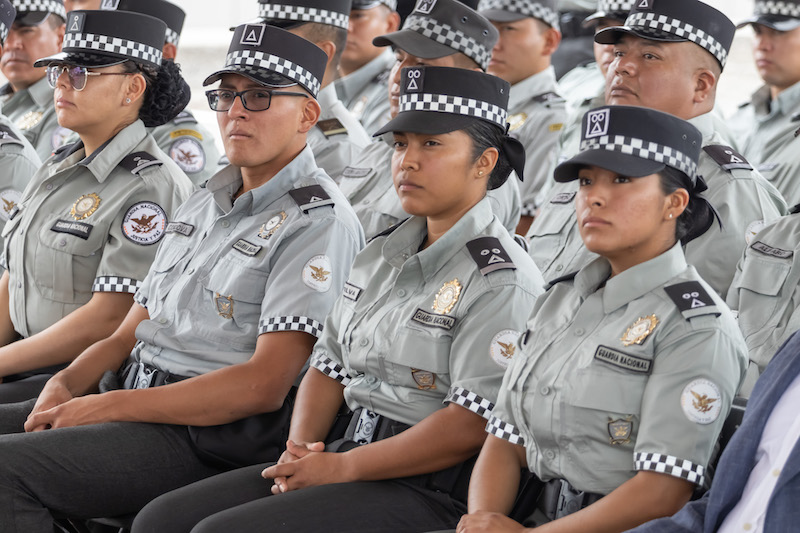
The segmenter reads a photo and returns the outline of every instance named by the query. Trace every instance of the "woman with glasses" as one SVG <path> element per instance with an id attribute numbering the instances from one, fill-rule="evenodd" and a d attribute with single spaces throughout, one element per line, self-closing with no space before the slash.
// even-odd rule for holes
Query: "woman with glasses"
<path id="1" fill-rule="evenodd" d="M 174 209 L 190 195 L 193 185 L 171 159 L 161 152 L 145 129 L 173 119 L 189 99 L 189 90 L 173 62 L 162 62 L 161 51 L 167 26 L 158 19 L 139 14 L 111 11 L 78 11 L 70 13 L 62 53 L 36 61 L 36 66 L 46 66 L 48 80 L 55 90 L 55 107 L 60 125 L 76 132 L 81 141 L 58 150 L 33 177 L 3 231 L 6 272 L 0 280 L 0 404 L 35 397 L 48 377 L 94 342 L 114 332 L 130 308 L 134 292 L 146 274 Z"/>

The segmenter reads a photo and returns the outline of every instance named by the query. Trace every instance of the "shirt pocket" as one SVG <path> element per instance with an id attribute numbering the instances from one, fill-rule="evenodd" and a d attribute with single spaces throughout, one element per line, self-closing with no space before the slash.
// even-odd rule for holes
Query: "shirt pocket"
<path id="1" fill-rule="evenodd" d="M 770 325 L 774 326 L 782 314 L 777 312 L 782 303 L 784 307 L 790 302 L 790 298 L 780 298 L 779 294 L 791 272 L 791 261 L 774 261 L 755 259 L 751 257 L 744 262 L 741 276 L 739 278 L 739 313 L 738 324 L 745 338 L 764 330 Z"/>
<path id="2" fill-rule="evenodd" d="M 149 294 L 154 295 L 160 295 L 162 300 L 174 285 L 181 275 L 184 269 L 182 268 L 177 268 L 178 263 L 186 257 L 191 248 L 188 244 L 183 244 L 178 241 L 166 239 L 162 242 L 151 266 L 149 276 L 151 277 Z"/>
<path id="3" fill-rule="evenodd" d="M 391 346 L 391 350 L 384 356 L 382 366 L 385 374 L 384 379 L 389 384 L 413 389 L 428 390 L 437 390 L 443 395 L 448 392 L 450 381 L 449 371 L 452 337 L 444 332 L 435 332 L 405 325 L 400 328 L 399 332 Z"/>
<path id="4" fill-rule="evenodd" d="M 539 268 L 545 271 L 565 245 L 569 232 L 570 222 L 576 220 L 574 205 L 570 203 L 556 205 L 550 204 L 548 209 L 534 221 L 530 234 L 530 246 L 531 254 Z"/>

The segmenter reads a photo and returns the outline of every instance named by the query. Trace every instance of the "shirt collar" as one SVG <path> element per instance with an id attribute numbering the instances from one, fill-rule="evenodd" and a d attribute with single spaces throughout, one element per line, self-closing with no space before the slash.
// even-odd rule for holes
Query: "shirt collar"
<path id="1" fill-rule="evenodd" d="M 700 132 L 703 138 L 703 144 L 705 145 L 707 140 L 711 138 L 715 133 L 714 120 L 711 112 L 709 112 L 690 119 L 688 122 L 697 128 Z"/>
<path id="2" fill-rule="evenodd" d="M 556 80 L 554 67 L 550 66 L 542 71 L 526 79 L 519 82 L 512 86 L 508 106 L 509 112 L 513 112 L 520 106 L 528 102 L 532 98 L 539 95 L 556 90 Z"/>
<path id="3" fill-rule="evenodd" d="M 131 154 L 147 135 L 144 125 L 141 120 L 137 120 L 123 129 L 93 153 L 83 159 L 78 164 L 90 170 L 99 183 L 103 183 L 124 158 Z"/>
<path id="4" fill-rule="evenodd" d="M 380 75 L 391 67 L 395 60 L 394 55 L 388 47 L 382 53 L 359 69 L 340 79 L 335 82 L 337 92 L 341 100 L 348 106 L 351 104 L 351 100 L 364 90 L 364 88 Z"/>
<path id="5" fill-rule="evenodd" d="M 319 91 L 317 98 L 316 98 L 321 108 L 323 113 L 332 108 L 338 99 L 336 92 L 335 85 L 332 83 L 327 86 Z"/>

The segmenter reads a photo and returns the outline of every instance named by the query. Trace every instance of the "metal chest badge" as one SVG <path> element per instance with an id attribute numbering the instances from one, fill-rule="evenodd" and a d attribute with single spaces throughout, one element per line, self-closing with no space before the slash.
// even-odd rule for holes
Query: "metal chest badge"
<path id="1" fill-rule="evenodd" d="M 630 443 L 633 430 L 633 423 L 632 416 L 628 416 L 623 419 L 613 419 L 609 417 L 608 422 L 608 432 L 610 439 L 610 443 L 613 445 L 621 445 Z"/>
<path id="2" fill-rule="evenodd" d="M 234 302 L 232 295 L 225 296 L 215 292 L 215 303 L 217 311 L 220 316 L 225 319 L 232 319 L 233 316 Z"/>
<path id="3" fill-rule="evenodd" d="M 433 372 L 413 368 L 411 369 L 412 377 L 420 390 L 435 390 L 436 388 L 435 380 L 436 378 Z"/>
<path id="4" fill-rule="evenodd" d="M 22 116 L 15 124 L 22 130 L 28 130 L 33 128 L 38 125 L 41 121 L 44 113 L 40 111 L 29 111 Z"/>
<path id="5" fill-rule="evenodd" d="M 258 237 L 267 240 L 280 228 L 287 218 L 287 214 L 282 210 L 280 213 L 274 216 L 261 226 L 258 232 Z"/>
<path id="6" fill-rule="evenodd" d="M 445 283 L 436 295 L 432 308 L 436 313 L 443 314 L 448 314 L 453 309 L 459 298 L 462 287 L 457 279 L 452 280 L 452 281 Z"/>
<path id="7" fill-rule="evenodd" d="M 90 193 L 79 197 L 73 205 L 69 214 L 76 220 L 82 220 L 91 216 L 98 208 L 101 202 L 101 198 L 95 193 Z"/>
<path id="8" fill-rule="evenodd" d="M 633 344 L 637 344 L 641 345 L 644 341 L 653 331 L 659 322 L 658 318 L 654 314 L 646 317 L 640 317 L 625 333 L 621 338 L 621 340 L 624 346 L 629 346 Z"/>
<path id="9" fill-rule="evenodd" d="M 513 114 L 508 117 L 509 129 L 510 132 L 516 131 L 520 128 L 527 122 L 528 116 L 526 113 L 522 112 L 522 113 Z"/>

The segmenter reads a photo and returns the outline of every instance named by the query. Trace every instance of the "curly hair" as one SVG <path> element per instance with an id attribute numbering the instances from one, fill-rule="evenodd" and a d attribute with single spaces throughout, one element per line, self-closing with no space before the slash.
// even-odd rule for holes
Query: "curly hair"
<path id="1" fill-rule="evenodd" d="M 132 61 L 128 61 L 123 65 L 127 72 L 140 72 L 144 77 L 147 84 L 143 102 L 139 112 L 139 117 L 148 128 L 162 125 L 174 119 L 188 104 L 191 97 L 191 89 L 182 77 L 179 65 L 170 60 L 164 60 L 160 68 L 156 69 L 148 65 L 142 65 Z"/>

